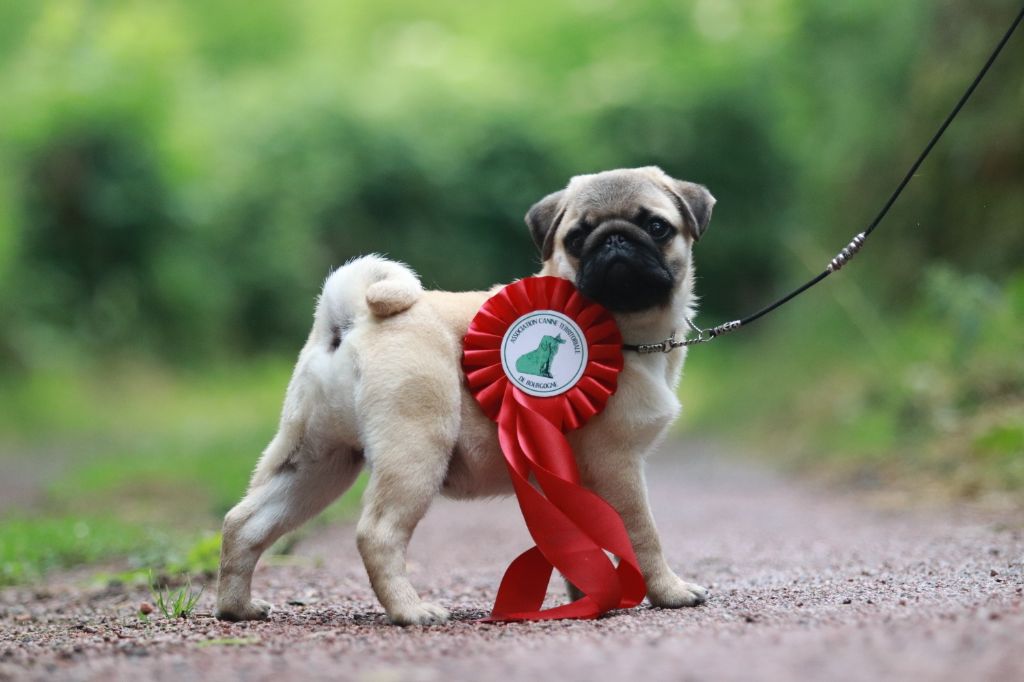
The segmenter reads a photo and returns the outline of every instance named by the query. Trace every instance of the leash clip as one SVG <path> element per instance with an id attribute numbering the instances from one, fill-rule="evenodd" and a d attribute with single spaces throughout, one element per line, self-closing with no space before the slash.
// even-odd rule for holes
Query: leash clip
<path id="1" fill-rule="evenodd" d="M 699 327 L 688 317 L 684 315 L 683 318 L 686 323 L 697 335 L 696 337 L 685 339 L 677 344 L 680 346 L 689 346 L 696 345 L 708 341 L 714 337 L 707 336 L 705 331 Z"/>
<path id="2" fill-rule="evenodd" d="M 689 346 L 711 341 L 719 336 L 739 328 L 743 323 L 739 320 L 735 320 L 718 325 L 708 330 L 704 330 L 695 325 L 690 319 L 684 316 L 684 319 L 690 328 L 697 333 L 697 337 L 674 343 L 678 346 Z"/>
<path id="3" fill-rule="evenodd" d="M 691 330 L 696 333 L 696 336 L 679 340 L 675 340 L 675 330 L 673 330 L 669 337 L 661 342 L 648 344 L 641 344 L 629 348 L 640 354 L 663 353 L 668 353 L 680 347 L 687 347 L 708 342 L 721 335 L 732 331 L 740 327 L 742 323 L 738 320 L 731 321 L 706 330 L 700 328 L 687 317 L 683 316 L 684 321 Z"/>

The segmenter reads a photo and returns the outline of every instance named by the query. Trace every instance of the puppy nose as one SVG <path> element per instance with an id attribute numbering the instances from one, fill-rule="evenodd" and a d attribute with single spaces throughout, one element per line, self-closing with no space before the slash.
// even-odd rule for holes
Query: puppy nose
<path id="1" fill-rule="evenodd" d="M 624 236 L 618 233 L 611 233 L 605 240 L 605 246 L 616 248 L 620 248 L 626 245 L 626 240 Z"/>

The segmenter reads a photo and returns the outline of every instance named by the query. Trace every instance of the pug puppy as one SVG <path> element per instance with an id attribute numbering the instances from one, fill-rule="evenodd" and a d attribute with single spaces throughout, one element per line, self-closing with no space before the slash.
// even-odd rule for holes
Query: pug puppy
<path id="1" fill-rule="evenodd" d="M 250 597 L 251 578 L 259 556 L 281 535 L 314 516 L 349 487 L 365 464 L 371 472 L 357 529 L 357 544 L 373 589 L 391 622 L 402 625 L 443 623 L 450 615 L 442 606 L 424 602 L 408 580 L 405 549 L 416 526 L 437 494 L 461 499 L 512 493 L 495 423 L 486 417 L 466 387 L 461 366 L 462 340 L 473 317 L 492 292 L 423 291 L 416 275 L 403 265 L 372 255 L 348 263 L 328 277 L 317 305 L 312 329 L 287 390 L 279 430 L 258 462 L 245 498 L 225 517 L 216 613 L 223 620 L 267 619 L 271 605 Z M 575 176 L 565 188 L 542 199 L 529 210 L 525 219 L 544 261 L 539 274 L 569 279 L 585 296 L 604 305 L 615 317 L 626 345 L 657 342 L 682 329 L 694 306 L 692 248 L 707 229 L 715 199 L 704 186 L 671 178 L 656 166 Z M 603 412 L 569 436 L 583 483 L 613 505 L 625 523 L 647 585 L 649 602 L 656 607 L 673 608 L 703 604 L 707 591 L 678 577 L 666 562 L 647 498 L 643 463 L 681 410 L 675 392 L 686 350 L 642 355 L 626 349 L 617 389 Z M 569 584 L 570 598 L 579 596 Z"/>

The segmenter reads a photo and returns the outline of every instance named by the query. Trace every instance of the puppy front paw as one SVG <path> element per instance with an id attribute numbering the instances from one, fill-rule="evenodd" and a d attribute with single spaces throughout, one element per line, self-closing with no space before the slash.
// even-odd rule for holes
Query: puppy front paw
<path id="1" fill-rule="evenodd" d="M 708 592 L 705 588 L 695 584 L 686 582 L 673 575 L 670 580 L 652 581 L 648 586 L 648 599 L 653 606 L 661 608 L 677 608 L 702 605 L 707 601 Z"/>
<path id="2" fill-rule="evenodd" d="M 450 616 L 449 612 L 442 607 L 428 602 L 420 602 L 409 606 L 405 606 L 388 612 L 388 616 L 392 623 L 403 626 L 414 625 L 439 625 L 447 622 Z"/>
<path id="3" fill-rule="evenodd" d="M 272 606 L 267 602 L 256 599 L 239 607 L 224 605 L 218 605 L 215 615 L 219 620 L 234 621 L 263 620 L 268 619 Z"/>

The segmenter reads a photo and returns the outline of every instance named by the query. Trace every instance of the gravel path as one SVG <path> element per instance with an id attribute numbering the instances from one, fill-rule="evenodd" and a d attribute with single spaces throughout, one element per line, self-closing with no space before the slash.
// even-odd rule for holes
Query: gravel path
<path id="1" fill-rule="evenodd" d="M 268 623 L 224 624 L 202 614 L 189 621 L 140 623 L 132 614 L 146 593 L 122 588 L 83 589 L 66 575 L 46 585 L 0 592 L 0 679 L 351 679 L 372 681 L 471 679 L 531 680 L 670 679 L 870 679 L 1024 680 L 1024 523 L 1020 517 L 997 517 L 961 509 L 881 511 L 850 493 L 816 490 L 735 460 L 717 458 L 703 446 L 676 443 L 651 464 L 651 494 L 670 561 L 685 578 L 712 588 L 713 595 L 705 607 L 672 611 L 643 607 L 594 621 L 485 625 L 472 622 L 486 612 L 505 564 L 529 543 L 513 500 L 437 503 L 416 533 L 409 556 L 413 580 L 426 596 L 453 610 L 455 621 L 445 627 L 403 629 L 387 625 L 356 554 L 352 527 L 333 527 L 302 542 L 291 564 L 264 564 L 256 575 L 255 594 L 276 604 Z M 210 611 L 213 594 L 206 594 L 199 610 Z"/>

